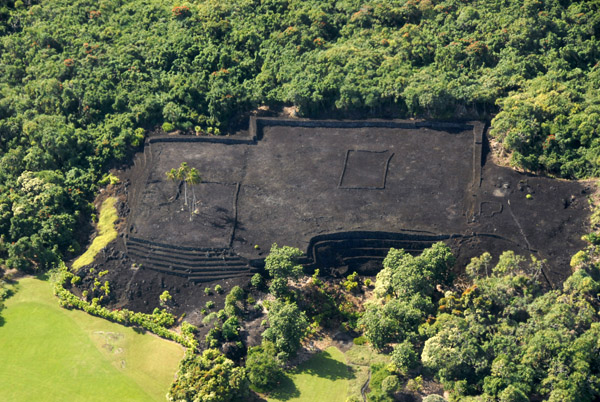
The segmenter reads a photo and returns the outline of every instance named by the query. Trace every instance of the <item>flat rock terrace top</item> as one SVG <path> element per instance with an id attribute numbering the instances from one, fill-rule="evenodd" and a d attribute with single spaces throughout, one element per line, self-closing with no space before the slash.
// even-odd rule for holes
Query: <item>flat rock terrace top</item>
<path id="1" fill-rule="evenodd" d="M 305 263 L 339 275 L 353 269 L 363 273 L 376 273 L 390 246 L 417 253 L 437 241 L 446 241 L 453 249 L 461 264 L 484 251 L 495 253 L 510 249 L 546 260 L 544 275 L 551 286 L 567 277 L 570 256 L 583 246 L 579 238 L 585 231 L 588 213 L 586 196 L 591 190 L 578 183 L 526 175 L 493 164 L 485 158 L 484 124 L 480 122 L 450 123 L 393 120 L 323 121 L 251 117 L 249 135 L 228 137 L 156 136 L 148 139 L 143 153 L 138 155 L 131 170 L 132 184 L 128 189 L 129 213 L 125 238 L 127 254 L 145 268 L 185 277 L 196 282 L 248 275 L 261 265 L 272 243 L 296 246 L 306 253 Z M 183 205 L 183 192 L 178 182 L 168 181 L 165 173 L 184 162 L 199 171 L 203 181 L 193 189 L 197 199 L 191 210 Z"/>

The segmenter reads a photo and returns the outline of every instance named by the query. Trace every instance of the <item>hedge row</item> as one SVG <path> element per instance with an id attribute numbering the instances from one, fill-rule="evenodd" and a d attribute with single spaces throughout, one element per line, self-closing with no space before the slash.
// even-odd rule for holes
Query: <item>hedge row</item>
<path id="1" fill-rule="evenodd" d="M 61 306 L 69 309 L 74 308 L 84 311 L 92 315 L 97 316 L 118 323 L 128 326 L 135 326 L 143 328 L 163 338 L 174 341 L 193 351 L 198 350 L 198 342 L 193 335 L 197 328 L 185 321 L 181 326 L 181 334 L 175 332 L 167 328 L 173 325 L 174 319 L 173 315 L 163 310 L 156 311 L 152 314 L 147 314 L 139 312 L 134 312 L 126 309 L 112 310 L 100 305 L 94 300 L 90 302 L 80 298 L 69 291 L 64 286 L 71 281 L 74 275 L 69 271 L 64 262 L 60 262 L 56 276 L 54 287 L 54 294 L 59 298 L 59 302 Z"/>

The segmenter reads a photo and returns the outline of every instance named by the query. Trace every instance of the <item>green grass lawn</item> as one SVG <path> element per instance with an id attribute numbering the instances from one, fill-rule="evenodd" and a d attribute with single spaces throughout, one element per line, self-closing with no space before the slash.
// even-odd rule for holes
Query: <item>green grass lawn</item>
<path id="1" fill-rule="evenodd" d="M 330 347 L 299 366 L 294 370 L 286 375 L 285 379 L 279 387 L 269 395 L 268 400 L 273 402 L 278 401 L 311 402 L 319 401 L 336 402 L 345 402 L 348 392 L 348 383 L 354 376 L 352 369 L 346 363 L 344 354 L 335 347 Z"/>
<path id="2" fill-rule="evenodd" d="M 91 316 L 82 311 L 61 309 L 53 296 L 50 282 L 26 277 L 18 282 L 15 295 L 8 299 L 0 321 L 0 401 L 111 401 L 163 401 L 176 372 L 178 363 L 182 359 L 184 351 L 180 345 L 149 334 L 140 334 L 133 329 Z"/>

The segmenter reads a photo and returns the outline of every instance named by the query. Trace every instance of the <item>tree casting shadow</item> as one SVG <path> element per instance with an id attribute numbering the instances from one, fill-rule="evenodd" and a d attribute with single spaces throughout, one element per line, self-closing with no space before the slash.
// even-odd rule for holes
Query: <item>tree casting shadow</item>
<path id="1" fill-rule="evenodd" d="M 269 396 L 278 400 L 282 401 L 286 401 L 300 396 L 300 392 L 292 380 L 286 375 L 282 377 L 276 389 L 269 394 Z"/>
<path id="2" fill-rule="evenodd" d="M 301 371 L 308 374 L 334 381 L 343 379 L 347 380 L 354 379 L 355 375 L 351 368 L 344 363 L 334 359 L 329 352 L 324 351 L 311 359 L 305 367 L 301 367 Z"/>

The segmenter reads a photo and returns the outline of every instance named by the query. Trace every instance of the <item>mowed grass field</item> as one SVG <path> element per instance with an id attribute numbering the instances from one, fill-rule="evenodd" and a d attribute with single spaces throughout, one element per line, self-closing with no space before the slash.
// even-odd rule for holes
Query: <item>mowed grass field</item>
<path id="1" fill-rule="evenodd" d="M 132 329 L 87 314 L 81 311 L 64 309 L 59 307 L 49 282 L 31 278 L 24 278 L 19 281 L 14 295 L 8 299 L 0 321 L 0 401 L 83 401 L 163 401 L 176 372 L 178 363 L 183 357 L 184 349 L 176 343 L 164 340 L 148 333 L 141 334 Z"/>
<path id="2" fill-rule="evenodd" d="M 286 378 L 278 388 L 269 395 L 268 401 L 273 402 L 285 401 L 290 402 L 314 402 L 318 401 L 337 402 L 345 402 L 348 395 L 349 381 L 355 377 L 351 368 L 347 365 L 344 354 L 338 349 L 334 347 L 330 347 L 300 365 L 294 370 L 286 375 Z"/>

